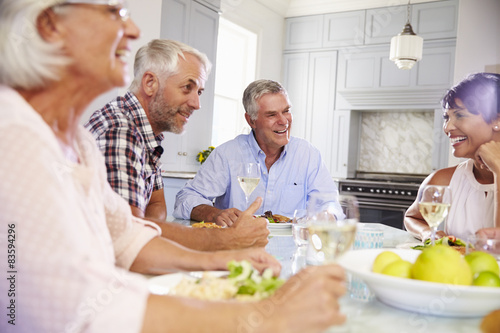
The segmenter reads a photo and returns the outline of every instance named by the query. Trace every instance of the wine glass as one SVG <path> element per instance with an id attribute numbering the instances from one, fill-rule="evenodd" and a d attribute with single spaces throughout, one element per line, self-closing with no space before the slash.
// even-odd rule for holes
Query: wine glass
<path id="1" fill-rule="evenodd" d="M 419 202 L 419 210 L 422 216 L 431 229 L 431 244 L 435 246 L 435 239 L 437 227 L 444 221 L 448 214 L 451 203 L 451 191 L 449 187 L 445 186 L 431 185 L 426 185 L 423 189 L 420 195 Z"/>
<path id="2" fill-rule="evenodd" d="M 309 239 L 307 257 L 307 263 L 311 265 L 319 265 L 333 263 L 343 254 L 351 248 L 354 241 L 357 225 L 359 221 L 359 211 L 357 199 L 353 196 L 347 195 L 341 195 L 337 196 L 336 193 L 318 193 L 312 195 L 308 203 L 308 225 Z"/>
<path id="3" fill-rule="evenodd" d="M 249 197 L 254 190 L 257 186 L 260 180 L 260 165 L 257 163 L 242 163 L 239 170 L 237 178 L 240 186 L 245 194 L 246 204 L 247 208 L 249 204 Z"/>

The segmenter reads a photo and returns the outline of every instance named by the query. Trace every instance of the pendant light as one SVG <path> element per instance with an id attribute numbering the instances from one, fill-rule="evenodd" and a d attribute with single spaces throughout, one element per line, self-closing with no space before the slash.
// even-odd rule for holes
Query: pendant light
<path id="1" fill-rule="evenodd" d="M 402 32 L 396 36 L 392 37 L 390 49 L 390 60 L 395 62 L 399 69 L 411 69 L 416 62 L 422 59 L 423 42 L 423 38 L 415 34 L 410 23 L 410 1 L 408 1 L 407 10 L 407 21 Z"/>

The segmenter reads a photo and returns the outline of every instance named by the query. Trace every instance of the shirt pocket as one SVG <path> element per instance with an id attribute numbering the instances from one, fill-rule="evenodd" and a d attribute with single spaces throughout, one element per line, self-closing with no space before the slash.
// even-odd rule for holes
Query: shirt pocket
<path id="1" fill-rule="evenodd" d="M 298 209 L 302 209 L 306 208 L 305 205 L 305 198 L 306 200 L 304 184 L 295 183 L 293 184 L 283 186 L 280 198 L 279 205 L 281 213 L 289 217 L 292 217 L 295 210 Z"/>

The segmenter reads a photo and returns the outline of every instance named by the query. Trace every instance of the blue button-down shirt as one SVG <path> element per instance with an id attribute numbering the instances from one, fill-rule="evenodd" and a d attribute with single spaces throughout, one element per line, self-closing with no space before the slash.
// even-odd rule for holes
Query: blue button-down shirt
<path id="1" fill-rule="evenodd" d="M 249 203 L 253 202 L 258 196 L 263 197 L 263 204 L 255 214 L 260 215 L 267 211 L 291 217 L 296 209 L 305 209 L 307 201 L 312 192 L 332 192 L 337 195 L 338 189 L 322 160 L 319 150 L 303 139 L 292 137 L 277 160 L 268 171 L 265 165 L 265 153 L 259 148 L 252 131 L 249 135 L 240 135 L 216 148 L 200 168 L 194 179 L 188 181 L 177 195 L 173 215 L 177 218 L 189 219 L 193 208 L 202 204 L 213 205 L 218 209 L 237 208 L 243 211 L 247 208 L 245 195 L 237 180 L 239 167 L 243 163 L 259 163 L 261 170 L 261 178 L 257 187 L 249 197 Z"/>

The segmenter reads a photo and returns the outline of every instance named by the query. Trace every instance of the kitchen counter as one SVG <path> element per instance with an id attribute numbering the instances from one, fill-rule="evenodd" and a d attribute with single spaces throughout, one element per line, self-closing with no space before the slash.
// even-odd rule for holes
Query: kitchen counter
<path id="1" fill-rule="evenodd" d="M 194 172 L 181 172 L 163 171 L 162 169 L 161 174 L 161 176 L 167 178 L 173 178 L 190 179 L 195 178 L 193 177 L 197 174 Z"/>

